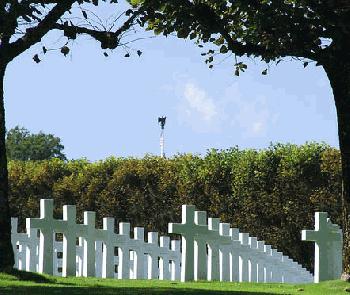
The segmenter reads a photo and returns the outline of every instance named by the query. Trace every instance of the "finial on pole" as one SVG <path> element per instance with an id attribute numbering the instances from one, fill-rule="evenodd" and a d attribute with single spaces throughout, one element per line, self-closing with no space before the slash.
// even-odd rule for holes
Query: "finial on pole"
<path id="1" fill-rule="evenodd" d="M 160 150 L 160 155 L 163 159 L 165 157 L 164 146 L 164 130 L 166 121 L 166 117 L 164 116 L 160 117 L 158 117 L 158 124 L 159 124 L 161 128 L 160 141 L 160 146 L 161 152 Z"/>
<path id="2" fill-rule="evenodd" d="M 164 130 L 165 125 L 166 121 L 166 116 L 162 116 L 164 117 L 159 117 L 158 120 L 159 125 L 160 124 L 162 130 Z"/>

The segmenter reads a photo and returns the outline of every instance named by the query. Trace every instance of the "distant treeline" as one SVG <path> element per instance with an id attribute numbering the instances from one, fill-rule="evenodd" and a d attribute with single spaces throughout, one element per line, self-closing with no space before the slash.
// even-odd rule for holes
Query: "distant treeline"
<path id="1" fill-rule="evenodd" d="M 227 222 L 245 232 L 264 240 L 309 268 L 313 268 L 313 245 L 302 241 L 300 231 L 305 228 L 313 228 L 313 218 L 315 210 L 328 212 L 334 223 L 340 224 L 341 163 L 339 151 L 324 144 L 312 143 L 299 146 L 288 144 L 275 144 L 264 150 L 242 150 L 235 148 L 224 150 L 210 150 L 205 156 L 182 154 L 166 159 L 154 156 L 147 156 L 141 159 L 131 158 L 109 158 L 103 161 L 91 163 L 86 160 L 63 161 L 56 159 L 41 161 L 11 161 L 9 165 L 10 203 L 12 216 L 18 216 L 24 229 L 25 217 L 34 217 L 39 215 L 39 199 L 44 198 L 55 198 L 55 217 L 62 218 L 62 205 L 69 204 L 76 204 L 78 221 L 82 223 L 82 211 L 87 210 L 97 211 L 97 226 L 101 227 L 103 217 L 115 217 L 117 221 L 129 221 L 134 226 L 145 226 L 146 230 L 166 232 L 168 222 L 181 222 L 181 204 L 194 204 L 200 210 L 208 210 L 208 216 L 221 218 L 222 222 Z"/>

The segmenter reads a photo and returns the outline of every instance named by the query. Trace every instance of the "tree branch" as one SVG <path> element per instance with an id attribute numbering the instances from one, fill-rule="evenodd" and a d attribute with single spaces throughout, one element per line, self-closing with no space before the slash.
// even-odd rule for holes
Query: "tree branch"
<path id="1" fill-rule="evenodd" d="M 85 34 L 89 35 L 101 43 L 101 48 L 105 49 L 109 48 L 110 49 L 114 49 L 119 45 L 119 41 L 122 34 L 129 29 L 135 24 L 135 21 L 141 12 L 139 11 L 134 11 L 132 15 L 125 21 L 123 25 L 114 32 L 110 31 L 103 31 L 80 26 L 70 25 L 67 21 L 63 24 L 55 23 L 52 28 L 62 30 L 67 38 L 75 39 L 77 34 Z"/>
<path id="2" fill-rule="evenodd" d="M 53 27 L 58 20 L 63 16 L 66 11 L 68 11 L 76 0 L 60 0 L 59 2 L 36 27 L 31 28 L 27 29 L 26 34 L 21 38 L 12 43 L 7 46 L 7 51 L 5 55 L 9 58 L 8 62 L 31 47 L 33 45 L 40 41 Z"/>

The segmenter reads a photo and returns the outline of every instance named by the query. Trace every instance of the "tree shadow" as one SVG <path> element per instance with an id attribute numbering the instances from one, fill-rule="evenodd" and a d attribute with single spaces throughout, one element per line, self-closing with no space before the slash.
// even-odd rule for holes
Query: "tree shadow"
<path id="1" fill-rule="evenodd" d="M 220 291 L 200 289 L 180 288 L 163 288 L 165 287 L 143 288 L 137 287 L 133 288 L 127 287 L 114 288 L 102 287 L 54 287 L 38 286 L 18 287 L 12 286 L 10 287 L 0 288 L 0 295 L 7 295 L 21 294 L 26 295 L 41 295 L 45 294 L 66 295 L 114 295 L 118 294 L 127 295 L 181 295 L 251 295 L 271 295 L 271 293 L 261 292 L 239 291 L 231 290 Z M 287 293 L 273 293 L 276 294 L 292 295 Z"/>
<path id="2" fill-rule="evenodd" d="M 44 277 L 46 276 L 37 273 L 24 271 L 18 270 L 16 269 L 12 269 L 12 270 L 8 272 L 8 274 L 13 276 L 22 281 L 29 281 L 37 283 L 56 283 L 56 280 L 52 278 Z"/>

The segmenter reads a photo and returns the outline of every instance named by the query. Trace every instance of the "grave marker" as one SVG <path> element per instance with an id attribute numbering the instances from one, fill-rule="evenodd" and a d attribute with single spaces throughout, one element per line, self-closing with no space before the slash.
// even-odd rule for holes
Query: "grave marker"
<path id="1" fill-rule="evenodd" d="M 342 258 L 340 250 L 342 246 L 342 233 L 339 227 L 331 223 L 331 221 L 327 217 L 327 212 L 315 212 L 315 230 L 302 230 L 302 241 L 311 241 L 315 242 L 315 272 L 314 277 L 315 283 L 322 281 L 336 279 L 340 277 L 339 271 L 342 267 Z"/>

